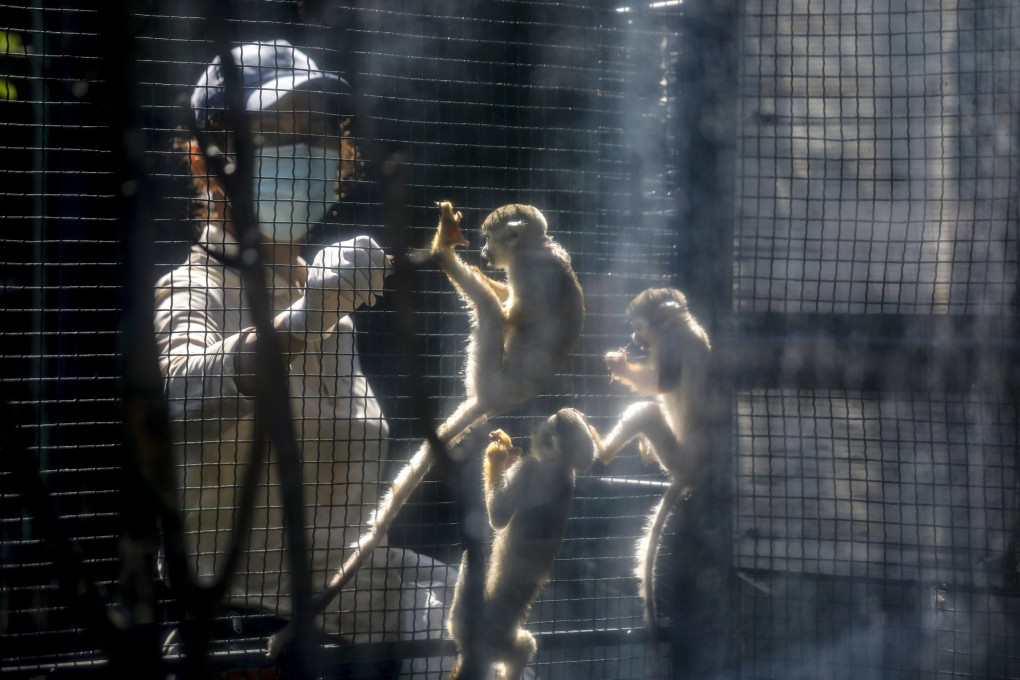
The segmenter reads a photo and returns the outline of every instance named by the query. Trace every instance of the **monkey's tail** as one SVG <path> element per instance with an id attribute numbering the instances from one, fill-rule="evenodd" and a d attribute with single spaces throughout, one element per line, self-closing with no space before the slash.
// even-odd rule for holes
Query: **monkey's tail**
<path id="1" fill-rule="evenodd" d="M 652 645 L 657 644 L 659 635 L 658 620 L 655 601 L 655 566 L 658 549 L 666 520 L 682 494 L 683 485 L 674 480 L 667 489 L 655 511 L 651 516 L 644 536 L 639 540 L 637 549 L 638 561 L 636 572 L 639 582 L 639 593 L 644 605 L 644 622 L 649 635 L 649 640 Z"/>
<path id="2" fill-rule="evenodd" d="M 365 563 L 388 531 L 401 507 L 405 504 L 430 469 L 436 455 L 429 443 L 425 442 L 398 474 L 374 513 L 370 523 L 371 527 L 352 546 L 354 550 L 330 581 L 326 589 L 312 600 L 312 615 L 320 614 L 332 601 Z M 488 416 L 475 399 L 467 399 L 437 430 L 437 436 L 444 446 L 452 447 L 471 430 L 486 421 Z M 269 643 L 269 656 L 274 659 L 291 640 L 293 625 L 289 625 L 271 637 Z"/>
<path id="3" fill-rule="evenodd" d="M 390 489 L 373 514 L 370 530 L 363 534 L 354 545 L 355 551 L 348 559 L 330 584 L 330 589 L 338 590 L 346 584 L 387 532 L 395 519 L 397 514 L 423 479 L 431 467 L 436 454 L 426 441 L 418 450 L 411 459 L 400 471 L 394 480 Z M 468 399 L 437 429 L 437 436 L 444 446 L 452 447 L 472 429 L 487 420 L 486 414 L 474 399 Z"/>

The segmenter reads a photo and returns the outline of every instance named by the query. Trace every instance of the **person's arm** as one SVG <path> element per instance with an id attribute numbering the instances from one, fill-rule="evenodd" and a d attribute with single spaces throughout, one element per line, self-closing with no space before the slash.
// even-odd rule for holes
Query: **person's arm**
<path id="1" fill-rule="evenodd" d="M 226 289 L 220 269 L 195 265 L 182 267 L 166 277 L 158 284 L 155 293 L 155 330 L 160 361 L 171 417 L 175 420 L 195 419 L 219 426 L 219 420 L 250 414 L 255 405 L 238 390 L 235 369 L 235 350 L 243 338 L 243 333 L 228 333 L 225 321 L 228 315 L 240 310 L 229 310 L 230 297 L 237 297 L 236 304 L 240 305 L 240 292 Z"/>
<path id="2" fill-rule="evenodd" d="M 254 395 L 257 333 L 251 327 L 226 336 L 220 322 L 229 313 L 239 313 L 240 297 L 230 306 L 225 298 L 229 295 L 218 270 L 194 266 L 175 271 L 167 283 L 157 288 L 156 331 L 171 408 L 186 416 L 190 410 L 203 419 L 219 418 L 223 399 Z M 310 344 L 316 344 L 334 330 L 339 320 L 361 305 L 371 306 L 382 293 L 383 281 L 388 272 L 388 261 L 380 247 L 368 236 L 361 237 L 323 248 L 316 256 L 310 268 L 304 296 L 274 318 L 274 329 L 281 334 L 281 349 L 288 364 Z"/>
<path id="3" fill-rule="evenodd" d="M 239 392 L 244 395 L 255 395 L 255 373 L 257 361 L 256 350 L 258 335 L 254 327 L 243 329 L 234 347 L 234 381 Z M 285 361 L 289 364 L 300 354 L 304 352 L 307 345 L 304 337 L 290 333 L 289 316 L 285 314 L 279 314 L 273 319 L 273 326 L 280 340 L 279 347 Z"/>
<path id="4" fill-rule="evenodd" d="M 359 236 L 353 239 L 328 246 L 318 251 L 308 268 L 304 296 L 274 318 L 274 327 L 279 331 L 288 333 L 291 339 L 284 351 L 292 354 L 303 349 L 305 345 L 316 344 L 333 331 L 340 320 L 361 306 L 373 306 L 382 292 L 385 277 L 389 274 L 389 260 L 377 243 L 368 236 Z"/>

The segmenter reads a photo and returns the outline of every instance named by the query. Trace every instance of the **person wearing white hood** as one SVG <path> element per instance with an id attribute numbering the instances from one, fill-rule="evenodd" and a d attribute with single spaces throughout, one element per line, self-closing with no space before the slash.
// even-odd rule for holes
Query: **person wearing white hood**
<path id="1" fill-rule="evenodd" d="M 322 591 L 375 506 L 387 448 L 388 426 L 358 360 L 351 311 L 375 305 L 389 271 L 388 257 L 367 234 L 319 249 L 308 266 L 299 255 L 311 228 L 324 216 L 355 172 L 356 152 L 348 131 L 348 85 L 339 75 L 320 70 L 310 57 L 284 40 L 240 45 L 233 50 L 255 143 L 253 195 L 276 330 L 289 366 L 290 404 L 302 458 L 313 593 Z M 207 155 L 194 139 L 181 145 L 189 159 L 200 235 L 186 262 L 157 281 L 155 327 L 171 417 L 189 564 L 199 582 L 209 582 L 223 563 L 233 527 L 242 476 L 253 439 L 255 330 L 236 262 L 242 252 L 229 201 L 219 180 L 206 168 Z M 456 574 L 447 566 L 412 552 L 383 546 L 374 551 L 371 564 L 316 622 L 322 631 L 355 642 L 441 636 L 446 587 L 452 597 Z M 239 570 L 229 584 L 230 603 L 287 618 L 292 604 L 289 573 L 284 556 L 283 512 L 278 467 L 272 460 L 261 480 L 251 529 Z M 218 57 L 205 70 L 192 93 L 191 108 L 197 127 L 229 164 L 235 141 L 224 129 L 225 83 Z"/>

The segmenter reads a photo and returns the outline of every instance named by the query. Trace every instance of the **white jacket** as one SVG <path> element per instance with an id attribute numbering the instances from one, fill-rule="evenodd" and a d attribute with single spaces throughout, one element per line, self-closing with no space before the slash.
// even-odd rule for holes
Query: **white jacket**
<path id="1" fill-rule="evenodd" d="M 244 467 L 251 454 L 254 400 L 238 392 L 234 380 L 234 350 L 240 331 L 254 325 L 242 292 L 240 274 L 214 256 L 235 256 L 239 247 L 232 235 L 208 225 L 185 263 L 156 282 L 155 328 L 168 401 L 178 466 L 184 524 L 191 566 L 199 580 L 211 579 L 226 555 Z M 290 403 L 303 460 L 304 497 L 310 542 L 313 592 L 321 591 L 363 529 L 378 497 L 389 428 L 359 363 L 351 317 L 345 317 L 334 332 L 291 362 L 289 383 Z M 452 597 L 453 570 L 412 552 L 381 547 L 319 622 L 322 631 L 354 641 L 374 641 L 409 636 L 440 637 L 442 616 L 428 610 L 414 611 L 414 601 L 440 608 Z M 277 462 L 270 448 L 270 462 L 260 488 L 247 549 L 230 589 L 230 601 L 286 617 L 291 611 L 289 572 L 284 562 L 282 509 Z M 274 313 L 288 308 L 303 292 L 283 276 L 274 275 L 269 282 Z"/>

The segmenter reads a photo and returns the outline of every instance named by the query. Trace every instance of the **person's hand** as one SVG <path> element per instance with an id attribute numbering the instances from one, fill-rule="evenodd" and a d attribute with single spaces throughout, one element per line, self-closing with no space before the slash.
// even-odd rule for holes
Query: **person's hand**
<path id="1" fill-rule="evenodd" d="M 373 239 L 366 235 L 361 235 L 349 241 L 331 246 L 325 250 L 340 247 L 340 255 L 354 271 L 354 279 L 353 294 L 356 308 L 363 305 L 371 307 L 383 293 L 384 280 L 391 272 L 390 259 Z"/>
<path id="2" fill-rule="evenodd" d="M 359 236 L 353 239 L 328 246 L 318 252 L 309 266 L 304 296 L 294 303 L 286 312 L 286 325 L 289 331 L 307 342 L 315 340 L 331 332 L 339 320 L 362 305 L 373 306 L 382 292 L 383 282 L 389 271 L 389 260 L 380 246 L 368 236 Z"/>

